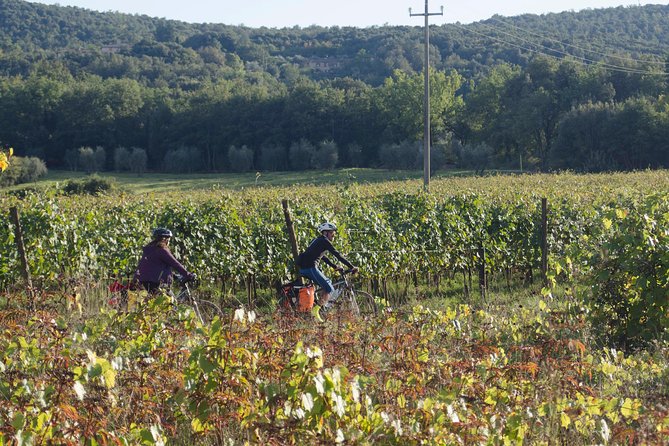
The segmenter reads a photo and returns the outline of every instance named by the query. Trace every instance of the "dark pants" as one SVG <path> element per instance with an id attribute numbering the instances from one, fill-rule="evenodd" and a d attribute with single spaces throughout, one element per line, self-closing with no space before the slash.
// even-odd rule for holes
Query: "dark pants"
<path id="1" fill-rule="evenodd" d="M 141 283 L 141 284 L 144 288 L 149 294 L 157 294 L 161 286 L 161 284 L 157 282 L 144 281 L 139 283 Z"/>

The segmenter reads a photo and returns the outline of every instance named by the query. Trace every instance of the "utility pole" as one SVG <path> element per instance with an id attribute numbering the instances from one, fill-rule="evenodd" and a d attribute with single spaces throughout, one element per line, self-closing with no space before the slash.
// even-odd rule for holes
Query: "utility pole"
<path id="1" fill-rule="evenodd" d="M 426 192 L 429 189 L 430 177 L 430 101 L 429 78 L 429 16 L 439 15 L 443 15 L 443 5 L 440 13 L 429 13 L 428 0 L 425 0 L 425 9 L 424 13 L 412 13 L 412 9 L 409 8 L 410 17 L 417 16 L 424 16 L 425 20 L 425 52 L 424 75 L 425 79 L 424 94 L 424 188 Z"/>

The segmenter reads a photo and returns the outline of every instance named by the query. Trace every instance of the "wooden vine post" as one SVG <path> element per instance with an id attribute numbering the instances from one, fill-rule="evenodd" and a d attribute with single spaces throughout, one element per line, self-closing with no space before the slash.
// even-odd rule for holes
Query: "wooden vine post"
<path id="1" fill-rule="evenodd" d="M 479 271 L 479 285 L 480 293 L 482 301 L 486 301 L 487 288 L 486 261 L 486 257 L 485 248 L 481 240 L 478 247 L 478 259 L 479 263 L 478 267 Z"/>
<path id="2" fill-rule="evenodd" d="M 547 198 L 542 198 L 542 205 L 541 238 L 541 268 L 543 285 L 547 287 L 548 281 L 547 277 L 548 269 L 548 209 Z"/>
<path id="3" fill-rule="evenodd" d="M 33 293 L 33 287 L 29 268 L 27 258 L 23 236 L 22 226 L 21 228 L 19 213 L 17 207 L 12 207 L 10 210 L 10 217 L 14 225 L 15 241 L 18 251 L 21 264 L 21 270 L 22 276 L 29 290 L 31 297 Z"/>
<path id="4" fill-rule="evenodd" d="M 299 268 L 297 265 L 297 259 L 299 255 L 299 251 L 292 218 L 290 212 L 288 201 L 287 199 L 283 199 L 282 202 L 283 210 L 290 244 L 294 262 L 294 270 L 296 277 L 299 277 Z"/>

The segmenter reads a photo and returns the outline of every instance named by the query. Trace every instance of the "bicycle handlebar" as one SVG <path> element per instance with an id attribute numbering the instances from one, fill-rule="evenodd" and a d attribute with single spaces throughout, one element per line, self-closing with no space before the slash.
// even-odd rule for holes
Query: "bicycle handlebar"
<path id="1" fill-rule="evenodd" d="M 340 274 L 343 276 L 357 272 L 358 269 L 356 268 L 348 268 L 350 269 L 342 270 L 341 269 Z"/>
<path id="2" fill-rule="evenodd" d="M 197 275 L 193 274 L 189 276 L 187 276 L 175 275 L 175 278 L 178 283 L 183 286 L 184 285 L 188 283 L 193 283 L 197 282 Z"/>

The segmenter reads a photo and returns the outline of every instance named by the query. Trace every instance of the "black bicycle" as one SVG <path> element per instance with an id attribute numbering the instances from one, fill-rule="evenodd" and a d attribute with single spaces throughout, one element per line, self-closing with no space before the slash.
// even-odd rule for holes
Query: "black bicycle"
<path id="1" fill-rule="evenodd" d="M 327 313 L 332 314 L 336 312 L 347 312 L 356 317 L 374 315 L 378 312 L 374 296 L 364 291 L 356 289 L 354 284 L 350 277 L 353 270 L 349 269 L 340 272 L 340 276 L 333 283 L 334 290 L 330 296 Z M 283 285 L 279 291 L 279 297 L 278 308 L 284 311 L 301 312 L 299 306 L 299 293 L 302 288 L 314 286 L 310 280 L 305 278 L 306 284 L 302 280 Z M 317 288 L 313 294 L 317 296 L 321 292 L 322 288 Z"/>
<path id="2" fill-rule="evenodd" d="M 327 305 L 328 309 L 328 313 L 346 311 L 350 312 L 357 317 L 361 316 L 374 315 L 378 312 L 374 296 L 364 291 L 356 289 L 354 284 L 350 277 L 353 270 L 349 269 L 340 272 L 339 278 L 333 282 L 333 286 L 334 290 L 331 295 Z M 317 293 L 321 290 L 316 290 Z"/>
<path id="3" fill-rule="evenodd" d="M 223 313 L 217 305 L 212 302 L 199 298 L 192 292 L 190 284 L 196 287 L 197 283 L 197 279 L 193 278 L 185 278 L 177 275 L 176 280 L 180 287 L 180 289 L 176 297 L 178 303 L 191 306 L 194 310 L 198 318 L 203 325 L 208 325 L 217 315 L 219 318 L 223 318 Z"/>

